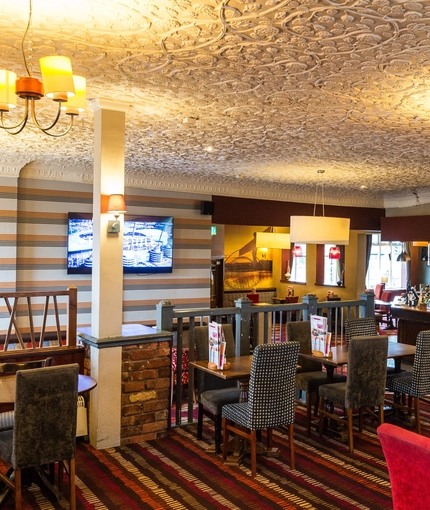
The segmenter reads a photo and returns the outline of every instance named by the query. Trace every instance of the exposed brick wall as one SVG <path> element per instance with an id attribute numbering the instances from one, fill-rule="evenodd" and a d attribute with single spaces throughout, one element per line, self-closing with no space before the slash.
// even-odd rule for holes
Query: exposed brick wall
<path id="1" fill-rule="evenodd" d="M 122 347 L 122 390 L 121 421 L 121 445 L 155 439 L 165 436 L 167 432 L 168 422 L 171 364 L 170 356 L 171 351 L 169 342 L 154 342 Z"/>

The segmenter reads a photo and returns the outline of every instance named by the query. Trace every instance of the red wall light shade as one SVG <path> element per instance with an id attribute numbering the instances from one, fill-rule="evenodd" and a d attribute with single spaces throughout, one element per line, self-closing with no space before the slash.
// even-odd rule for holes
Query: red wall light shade
<path id="1" fill-rule="evenodd" d="M 340 260 L 341 256 L 340 248 L 338 246 L 334 246 L 329 249 L 329 259 L 331 259 Z"/>
<path id="2" fill-rule="evenodd" d="M 303 251 L 300 245 L 295 245 L 292 250 L 292 253 L 293 257 L 303 257 Z"/>

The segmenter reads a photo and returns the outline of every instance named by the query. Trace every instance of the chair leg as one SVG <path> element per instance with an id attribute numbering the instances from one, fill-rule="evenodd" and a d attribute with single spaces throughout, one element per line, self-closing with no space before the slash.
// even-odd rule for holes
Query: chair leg
<path id="1" fill-rule="evenodd" d="M 308 390 L 308 392 L 306 392 L 306 401 L 307 421 L 307 432 L 310 433 L 311 431 L 312 408 L 312 401 L 311 394 Z"/>
<path id="2" fill-rule="evenodd" d="M 268 428 L 267 431 L 267 448 L 270 449 L 272 448 L 273 440 L 273 430 L 272 428 Z M 258 433 L 257 435 L 257 441 L 258 439 Z M 261 434 L 261 431 L 260 432 Z"/>
<path id="3" fill-rule="evenodd" d="M 292 470 L 295 470 L 295 460 L 294 439 L 294 424 L 290 424 L 289 427 L 289 433 L 288 431 L 289 437 L 290 458 L 290 466 Z"/>
<path id="4" fill-rule="evenodd" d="M 223 435 L 224 440 L 223 445 L 222 452 L 223 460 L 225 461 L 227 457 L 228 444 L 229 440 L 229 430 L 227 427 L 227 419 L 224 418 L 222 419 Z"/>
<path id="5" fill-rule="evenodd" d="M 75 479 L 75 458 L 71 458 L 70 460 L 69 458 L 69 489 L 70 509 L 72 510 L 76 510 L 76 500 Z"/>
<path id="6" fill-rule="evenodd" d="M 221 435 L 222 429 L 222 416 L 220 415 L 214 415 L 215 441 L 215 453 L 217 454 L 221 453 L 221 443 L 222 433 Z"/>
<path id="7" fill-rule="evenodd" d="M 198 406 L 198 414 L 197 433 L 197 439 L 202 439 L 203 418 L 203 406 L 199 401 Z"/>
<path id="8" fill-rule="evenodd" d="M 418 434 L 421 434 L 421 429 L 420 410 L 420 404 L 419 397 L 413 397 L 414 402 L 414 406 L 416 425 L 416 429 Z"/>
<path id="9" fill-rule="evenodd" d="M 349 451 L 351 454 L 354 453 L 353 438 L 353 410 L 351 409 L 347 409 L 346 412 L 347 419 L 348 437 Z"/>
<path id="10" fill-rule="evenodd" d="M 384 406 L 383 404 L 379 406 L 378 419 L 379 417 L 378 425 L 382 425 L 384 422 Z"/>
<path id="11" fill-rule="evenodd" d="M 15 500 L 15 510 L 21 510 L 22 506 L 22 496 L 21 475 L 21 471 L 20 469 L 16 469 L 14 470 Z"/>
<path id="12" fill-rule="evenodd" d="M 324 422 L 324 412 L 323 414 L 325 403 L 325 399 L 322 397 L 320 397 L 319 416 L 319 436 L 321 437 L 323 436 Z"/>
<path id="13" fill-rule="evenodd" d="M 255 477 L 256 475 L 256 443 L 257 445 L 256 436 L 256 430 L 251 430 L 250 433 L 251 454 L 251 466 L 252 476 Z"/>

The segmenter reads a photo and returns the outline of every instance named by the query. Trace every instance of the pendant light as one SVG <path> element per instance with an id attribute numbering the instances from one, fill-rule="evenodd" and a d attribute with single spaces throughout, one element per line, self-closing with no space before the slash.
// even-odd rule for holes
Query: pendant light
<path id="1" fill-rule="evenodd" d="M 322 179 L 325 170 L 317 170 L 321 178 L 322 212 L 322 216 L 315 216 L 316 210 L 318 190 L 318 183 L 316 187 L 314 210 L 314 216 L 291 216 L 290 227 L 290 234 L 291 242 L 309 244 L 324 244 L 345 245 L 349 244 L 349 234 L 350 218 L 328 217 L 325 216 L 324 205 L 324 183 Z"/>

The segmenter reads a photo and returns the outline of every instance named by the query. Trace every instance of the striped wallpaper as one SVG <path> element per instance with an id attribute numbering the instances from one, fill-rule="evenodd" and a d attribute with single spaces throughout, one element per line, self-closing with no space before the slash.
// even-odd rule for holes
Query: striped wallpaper
<path id="1" fill-rule="evenodd" d="M 59 290 L 73 285 L 78 288 L 78 326 L 87 326 L 91 325 L 91 275 L 66 275 L 67 212 L 92 212 L 92 184 L 48 180 L 5 177 L 0 176 L 0 291 Z M 188 194 L 147 190 L 127 187 L 125 193 L 128 214 L 174 216 L 174 265 L 172 274 L 136 275 L 129 274 L 124 276 L 123 304 L 123 323 L 155 324 L 155 305 L 162 300 L 168 300 L 180 308 L 210 306 L 211 218 L 200 214 L 200 202 L 209 199 L 207 195 Z M 3 302 L 0 302 L 0 334 L 4 334 L 9 322 L 9 316 Z M 62 324 L 66 324 L 65 303 L 60 303 L 62 314 Z M 36 305 L 36 313 L 40 313 L 42 305 L 42 301 Z"/>

